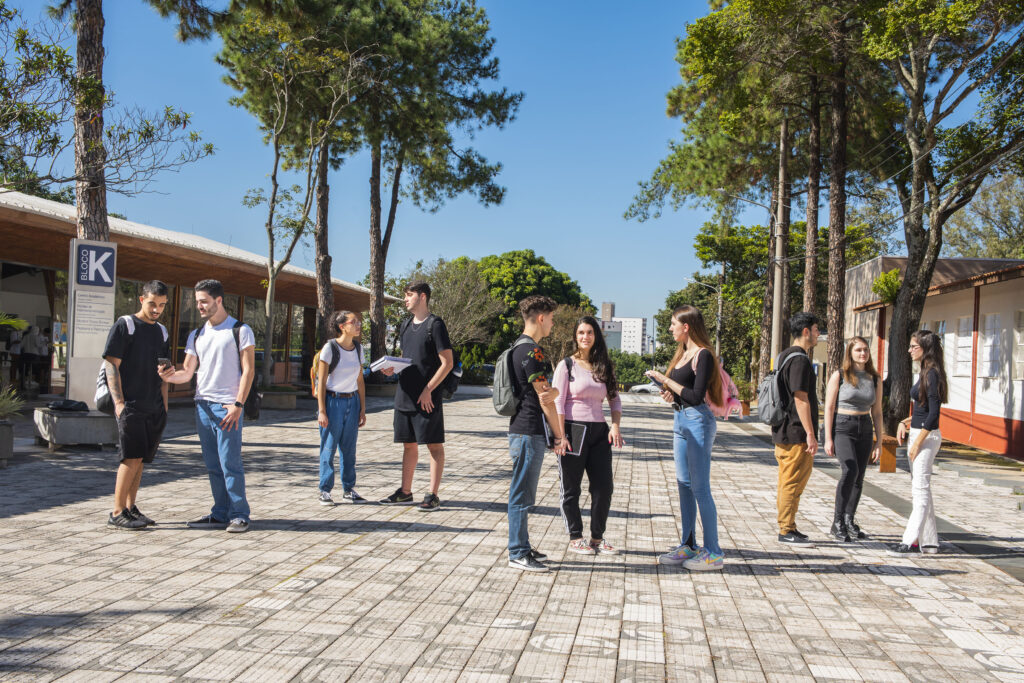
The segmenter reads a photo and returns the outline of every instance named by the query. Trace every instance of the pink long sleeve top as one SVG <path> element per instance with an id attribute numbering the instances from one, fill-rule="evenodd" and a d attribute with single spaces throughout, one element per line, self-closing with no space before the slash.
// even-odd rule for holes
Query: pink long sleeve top
<path id="1" fill-rule="evenodd" d="M 581 422 L 604 422 L 602 403 L 607 397 L 607 388 L 605 384 L 595 380 L 592 373 L 574 362 L 572 372 L 573 378 L 570 383 L 565 362 L 559 362 L 554 372 L 552 384 L 559 392 L 555 402 L 557 413 L 566 419 Z M 622 412 L 621 399 L 617 396 L 608 402 L 611 412 Z"/>

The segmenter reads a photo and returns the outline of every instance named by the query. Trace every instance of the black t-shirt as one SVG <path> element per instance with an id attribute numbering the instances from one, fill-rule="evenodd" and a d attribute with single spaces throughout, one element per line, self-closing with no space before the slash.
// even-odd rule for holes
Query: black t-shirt
<path id="1" fill-rule="evenodd" d="M 419 408 L 416 402 L 431 379 L 441 365 L 439 353 L 452 348 L 447 329 L 442 319 L 432 314 L 418 325 L 413 319 L 403 323 L 404 328 L 400 341 L 402 356 L 412 360 L 412 364 L 399 374 L 399 387 L 395 394 L 395 409 L 406 412 L 417 412 Z M 431 393 L 435 406 L 441 404 L 441 391 L 439 386 Z M 427 338 L 432 335 L 432 343 Z"/>
<path id="2" fill-rule="evenodd" d="M 533 386 L 533 382 L 550 382 L 552 375 L 552 369 L 543 349 L 528 336 L 522 335 L 519 339 L 529 339 L 533 343 L 517 345 L 511 351 L 515 385 L 521 397 L 517 413 L 510 418 L 509 433 L 527 435 L 544 435 L 543 415 L 538 396 Z"/>
<path id="3" fill-rule="evenodd" d="M 694 407 L 702 405 L 705 401 L 706 393 L 710 388 L 713 366 L 713 358 L 710 351 L 702 348 L 696 355 L 697 371 L 693 370 L 693 359 L 685 364 L 680 368 L 673 368 L 668 376 L 672 380 L 682 385 L 682 393 L 676 396 L 675 402 L 686 407 Z"/>
<path id="4" fill-rule="evenodd" d="M 158 374 L 158 357 L 170 358 L 170 352 L 160 324 L 143 322 L 133 315 L 134 334 L 129 334 L 127 323 L 123 317 L 118 319 L 110 330 L 103 354 L 104 358 L 112 357 L 121 359 L 119 370 L 122 390 L 126 406 L 148 412 L 159 412 L 163 410 L 162 381 Z"/>
<path id="5" fill-rule="evenodd" d="M 794 392 L 805 391 L 810 405 L 811 421 L 816 433 L 818 421 L 818 401 L 816 393 L 816 379 L 812 362 L 805 351 L 800 346 L 792 346 L 781 353 L 777 362 L 780 369 L 786 358 L 793 354 L 798 354 L 786 366 L 780 376 L 780 391 L 787 403 L 786 417 L 780 425 L 772 427 L 773 442 L 777 444 L 796 444 L 806 442 L 807 434 L 799 418 L 796 408 L 796 402 L 793 398 Z"/>
<path id="6" fill-rule="evenodd" d="M 939 391 L 939 374 L 935 368 L 930 368 L 928 374 L 927 395 L 923 397 L 919 396 L 920 381 L 916 382 L 911 389 L 910 397 L 914 403 L 911 420 L 911 428 L 933 431 L 939 429 L 940 402 Z"/>

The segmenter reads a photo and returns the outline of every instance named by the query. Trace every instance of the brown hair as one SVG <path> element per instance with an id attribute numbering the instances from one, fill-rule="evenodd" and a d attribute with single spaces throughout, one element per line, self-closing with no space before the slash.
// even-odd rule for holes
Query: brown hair
<path id="1" fill-rule="evenodd" d="M 330 318 L 329 326 L 333 334 L 336 336 L 340 334 L 340 328 L 342 324 L 346 323 L 349 316 L 355 316 L 357 320 L 359 317 L 357 313 L 345 310 L 337 311 Z"/>
<path id="2" fill-rule="evenodd" d="M 542 295 L 531 295 L 520 301 L 518 307 L 524 321 L 529 321 L 534 319 L 538 314 L 545 313 L 552 313 L 557 309 L 558 305 L 552 298 Z"/>
<path id="3" fill-rule="evenodd" d="M 944 364 L 943 350 L 938 335 L 928 330 L 920 330 L 912 334 L 911 339 L 917 342 L 922 350 L 922 358 L 920 362 L 920 373 L 918 397 L 918 401 L 927 405 L 928 400 L 927 393 L 929 378 L 929 371 L 935 369 L 938 379 L 938 392 L 940 404 L 948 402 L 948 390 L 947 379 Z"/>
<path id="4" fill-rule="evenodd" d="M 874 367 L 870 352 L 870 346 L 866 339 L 859 336 L 855 336 L 847 343 L 843 358 L 841 371 L 844 382 L 856 387 L 858 383 L 854 370 L 854 363 L 852 359 L 852 351 L 854 346 L 859 343 L 865 344 L 868 348 L 868 356 L 864 370 L 867 374 L 876 379 L 879 377 L 879 373 Z"/>
<path id="5" fill-rule="evenodd" d="M 719 405 L 723 403 L 723 386 L 718 361 L 714 354 L 713 349 L 702 315 L 696 307 L 689 305 L 682 305 L 673 310 L 671 318 L 689 326 L 689 337 L 697 346 L 709 350 L 712 360 L 712 368 L 711 379 L 707 390 L 712 402 Z M 668 366 L 668 373 L 672 370 L 682 357 L 685 350 L 683 344 L 679 343 L 675 352 Z"/>
<path id="6" fill-rule="evenodd" d="M 428 302 L 429 303 L 431 296 L 431 287 L 424 281 L 414 281 L 407 284 L 404 289 L 404 293 L 413 293 L 425 295 Z"/>

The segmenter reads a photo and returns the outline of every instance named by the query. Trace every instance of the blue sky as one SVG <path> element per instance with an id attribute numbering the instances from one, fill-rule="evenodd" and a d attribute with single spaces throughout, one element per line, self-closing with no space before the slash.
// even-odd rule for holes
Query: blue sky
<path id="1" fill-rule="evenodd" d="M 618 315 L 651 317 L 662 305 L 668 291 L 686 286 L 684 278 L 698 268 L 691 241 L 708 214 L 698 210 L 682 210 L 642 224 L 622 219 L 640 180 L 646 178 L 666 152 L 668 141 L 678 135 L 679 123 L 665 115 L 665 94 L 680 79 L 674 58 L 676 38 L 683 34 L 686 23 L 708 12 L 704 2 L 507 1 L 484 1 L 501 65 L 500 85 L 526 94 L 516 120 L 505 129 L 483 131 L 473 143 L 482 154 L 505 165 L 499 181 L 508 189 L 504 204 L 486 209 L 468 196 L 450 202 L 434 215 L 406 203 L 400 207 L 388 262 L 389 273 L 405 272 L 416 260 L 485 255 L 530 247 L 578 281 L 594 302 L 616 301 Z M 110 194 L 109 207 L 135 221 L 206 236 L 258 253 L 267 252 L 261 213 L 240 204 L 247 188 L 265 184 L 271 158 L 252 116 L 227 104 L 232 92 L 222 81 L 223 70 L 213 62 L 220 42 L 178 44 L 172 22 L 162 19 L 142 0 L 119 0 L 106 2 L 105 79 L 119 103 L 156 110 L 169 103 L 192 113 L 195 127 L 218 148 L 215 156 L 177 172 L 161 175 L 147 194 L 131 198 Z M 359 154 L 331 176 L 330 250 L 334 258 L 334 276 L 354 282 L 368 272 L 369 159 Z M 293 263 L 312 268 L 312 247 L 297 251 Z M 35 3 L 22 2 L 31 17 Z"/>

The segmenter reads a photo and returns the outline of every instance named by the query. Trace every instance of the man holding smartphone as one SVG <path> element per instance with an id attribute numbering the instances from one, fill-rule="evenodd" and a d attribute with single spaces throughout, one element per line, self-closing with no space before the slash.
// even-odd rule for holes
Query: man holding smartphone
<path id="1" fill-rule="evenodd" d="M 139 530 L 156 523 L 142 513 L 136 504 L 144 464 L 153 461 L 166 424 L 167 416 L 168 386 L 159 375 L 161 363 L 170 364 L 167 328 L 158 322 L 168 302 L 168 286 L 158 279 L 145 283 L 139 296 L 140 308 L 134 315 L 120 317 L 110 330 L 103 354 L 107 381 L 117 421 L 120 462 L 116 478 L 113 509 L 108 518 L 108 525 L 120 529 Z"/>

